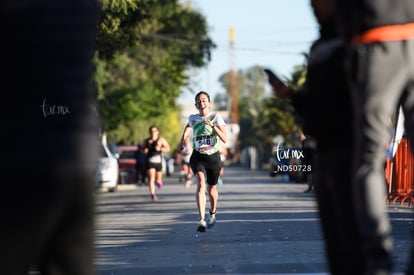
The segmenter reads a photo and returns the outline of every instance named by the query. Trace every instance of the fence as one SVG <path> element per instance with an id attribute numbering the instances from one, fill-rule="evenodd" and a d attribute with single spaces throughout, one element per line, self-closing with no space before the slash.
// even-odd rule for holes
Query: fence
<path id="1" fill-rule="evenodd" d="M 395 204 L 399 202 L 400 205 L 403 205 L 406 201 L 410 207 L 414 202 L 414 156 L 412 152 L 411 147 L 406 137 L 404 137 L 400 142 L 397 150 L 395 155 L 393 159 L 387 159 L 385 170 L 386 180 L 389 191 L 386 200 L 387 204 Z"/>

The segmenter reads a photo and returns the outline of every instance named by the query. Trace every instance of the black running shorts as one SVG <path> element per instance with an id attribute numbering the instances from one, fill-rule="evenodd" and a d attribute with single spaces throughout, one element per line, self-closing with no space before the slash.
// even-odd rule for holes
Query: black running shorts
<path id="1" fill-rule="evenodd" d="M 219 152 L 217 152 L 211 155 L 202 154 L 195 150 L 194 150 L 191 156 L 190 161 L 191 168 L 194 174 L 201 171 L 206 176 L 206 180 L 207 184 L 212 185 L 216 185 L 219 177 L 219 173 L 222 165 Z"/>

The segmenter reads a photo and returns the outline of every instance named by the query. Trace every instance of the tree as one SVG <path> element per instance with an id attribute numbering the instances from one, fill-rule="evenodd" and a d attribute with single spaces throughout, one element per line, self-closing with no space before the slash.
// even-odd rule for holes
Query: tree
<path id="1" fill-rule="evenodd" d="M 201 67 L 210 60 L 210 50 L 216 46 L 207 35 L 207 23 L 203 16 L 187 7 L 181 5 L 175 0 L 142 0 L 116 1 L 102 0 L 102 17 L 97 38 L 97 50 L 95 56 L 96 71 L 95 80 L 97 86 L 98 110 L 102 120 L 102 129 L 127 143 L 139 143 L 143 128 L 147 132 L 147 128 L 152 124 L 157 124 L 161 132 L 173 135 L 171 142 L 178 141 L 181 129 L 174 123 L 162 123 L 179 117 L 176 101 L 180 93 L 181 87 L 186 84 L 187 80 L 186 72 L 188 67 Z"/>
<path id="2" fill-rule="evenodd" d="M 261 67 L 257 66 L 253 66 L 243 70 L 237 70 L 237 88 L 240 101 L 245 100 L 249 102 L 254 105 L 262 99 L 265 95 L 266 90 L 265 85 L 265 79 Z M 222 106 L 228 104 L 229 95 L 230 87 L 230 72 L 226 72 L 219 77 L 219 81 L 223 87 L 226 92 L 225 94 L 218 94 L 215 99 L 215 104 Z"/>

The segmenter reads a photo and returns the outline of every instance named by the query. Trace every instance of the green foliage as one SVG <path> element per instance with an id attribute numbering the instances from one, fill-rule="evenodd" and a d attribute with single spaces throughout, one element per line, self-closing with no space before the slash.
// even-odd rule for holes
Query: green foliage
<path id="1" fill-rule="evenodd" d="M 291 80 L 288 81 L 288 85 L 293 89 L 296 91 L 300 90 L 303 86 L 305 83 L 306 79 L 307 69 L 306 64 L 301 64 L 303 65 L 299 65 L 295 66 L 291 75 Z"/>
<path id="2" fill-rule="evenodd" d="M 261 67 L 257 66 L 252 66 L 245 70 L 241 70 L 237 71 L 237 87 L 239 99 L 245 99 L 253 103 L 258 102 L 265 96 L 265 78 L 263 73 Z M 230 85 L 230 72 L 227 72 L 220 76 L 219 81 L 223 87 L 227 92 L 227 96 L 229 95 Z M 217 100 L 219 101 L 223 99 L 218 96 Z"/>
<path id="3" fill-rule="evenodd" d="M 180 116 L 176 101 L 179 96 L 181 87 L 187 82 L 186 70 L 190 67 L 203 67 L 210 59 L 210 50 L 216 46 L 207 35 L 207 23 L 204 17 L 187 7 L 180 5 L 177 0 L 101 0 L 102 14 L 101 21 L 98 27 L 97 44 L 97 50 L 94 59 L 96 67 L 95 79 L 97 90 L 98 110 L 102 120 L 102 131 L 107 132 L 126 143 L 139 143 L 147 133 L 147 129 L 151 124 L 155 124 L 173 140 L 178 139 L 181 131 L 178 121 Z"/>
<path id="4" fill-rule="evenodd" d="M 255 127 L 257 132 L 256 134 L 259 140 L 261 140 L 261 144 L 268 147 L 273 145 L 273 138 L 277 135 L 281 135 L 285 137 L 285 145 L 290 145 L 294 134 L 297 130 L 297 126 L 295 121 L 294 110 L 292 106 L 289 101 L 284 100 L 273 97 L 265 98 L 261 103 L 261 111 L 257 117 L 257 122 L 256 120 Z"/>
<path id="5" fill-rule="evenodd" d="M 101 5 L 103 10 L 114 10 L 112 11 L 127 13 L 129 9 L 134 10 L 136 10 L 138 6 L 138 3 L 143 2 L 139 0 L 101 0 Z"/>
<path id="6" fill-rule="evenodd" d="M 160 131 L 160 134 L 167 140 L 171 147 L 171 151 L 177 148 L 179 144 L 182 131 L 183 130 L 177 113 L 172 112 L 165 115 L 163 119 L 159 118 L 153 118 L 149 120 L 145 120 L 137 119 L 131 120 L 126 123 L 120 124 L 116 130 L 108 132 L 111 136 L 115 135 L 118 141 L 127 144 L 133 144 L 142 143 L 144 139 L 149 136 L 149 126 L 156 125 Z"/>

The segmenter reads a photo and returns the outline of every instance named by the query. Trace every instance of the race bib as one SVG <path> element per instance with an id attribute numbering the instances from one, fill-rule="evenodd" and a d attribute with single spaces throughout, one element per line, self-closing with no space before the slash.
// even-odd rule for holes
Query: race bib
<path id="1" fill-rule="evenodd" d="M 206 135 L 204 136 L 200 136 L 196 137 L 196 142 L 200 152 L 211 149 L 215 144 L 215 138 L 214 136 Z"/>
<path id="2" fill-rule="evenodd" d="M 151 157 L 150 156 L 149 161 L 151 163 L 161 163 L 162 159 L 161 155 L 156 155 Z"/>

